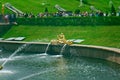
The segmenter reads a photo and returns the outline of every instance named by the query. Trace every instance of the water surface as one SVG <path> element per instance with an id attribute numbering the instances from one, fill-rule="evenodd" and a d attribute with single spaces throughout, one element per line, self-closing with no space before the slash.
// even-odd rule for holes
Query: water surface
<path id="1" fill-rule="evenodd" d="M 0 71 L 0 80 L 120 80 L 120 65 L 119 65 L 115 63 L 110 62 L 98 59 L 89 58 L 81 57 L 66 57 L 66 58 L 61 55 L 47 55 L 44 53 L 39 54 L 29 53 L 18 53 L 18 54 L 9 59 L 7 63 L 4 65 L 4 69 Z M 0 63 L 1 64 L 7 59 L 8 59 L 10 53 L 8 52 L 3 52 L 5 53 L 1 54 Z"/>

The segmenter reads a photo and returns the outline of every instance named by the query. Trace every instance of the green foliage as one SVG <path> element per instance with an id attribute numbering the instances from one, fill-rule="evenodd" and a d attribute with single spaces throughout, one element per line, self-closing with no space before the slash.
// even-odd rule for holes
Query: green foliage
<path id="1" fill-rule="evenodd" d="M 114 5 L 112 4 L 111 8 L 111 12 L 112 16 L 116 16 L 116 11 Z"/>
<path id="2" fill-rule="evenodd" d="M 71 25 L 75 26 L 84 25 L 120 25 L 119 20 L 120 22 L 120 17 L 116 17 L 113 16 L 109 17 L 56 17 L 42 18 L 19 18 L 17 19 L 17 23 L 23 25 L 37 25 L 52 26 L 62 26 Z"/>
<path id="3" fill-rule="evenodd" d="M 89 2 L 88 4 L 88 0 L 83 0 L 82 2 L 87 5 L 91 5 Z"/>
<path id="4" fill-rule="evenodd" d="M 80 9 L 76 9 L 74 13 L 77 14 L 81 13 L 80 12 Z"/>
<path id="5" fill-rule="evenodd" d="M 48 12 L 48 8 L 46 6 L 45 10 L 46 14 Z"/>

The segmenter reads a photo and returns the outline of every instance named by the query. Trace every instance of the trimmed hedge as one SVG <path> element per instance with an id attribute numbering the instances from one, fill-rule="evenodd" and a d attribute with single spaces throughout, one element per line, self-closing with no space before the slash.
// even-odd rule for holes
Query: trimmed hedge
<path id="1" fill-rule="evenodd" d="M 17 18 L 17 23 L 21 25 L 35 25 L 50 26 L 65 26 L 70 25 L 74 26 L 85 25 L 120 25 L 120 21 L 119 23 L 120 19 L 120 17 L 116 17 L 110 16 L 112 17 L 58 17 L 44 18 Z"/>
<path id="2" fill-rule="evenodd" d="M 0 27 L 0 37 L 2 37 L 8 30 L 9 32 L 9 29 L 13 26 L 11 25 L 3 25 L 1 26 Z"/>

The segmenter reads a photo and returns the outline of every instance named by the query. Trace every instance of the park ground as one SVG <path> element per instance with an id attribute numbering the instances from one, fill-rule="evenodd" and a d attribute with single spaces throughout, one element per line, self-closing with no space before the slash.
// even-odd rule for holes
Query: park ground
<path id="1" fill-rule="evenodd" d="M 65 33 L 64 34 L 67 40 L 68 39 L 83 39 L 85 40 L 81 43 L 79 44 L 90 45 L 104 46 L 109 47 L 120 48 L 120 26 L 33 26 L 19 25 L 17 26 L 13 26 L 6 34 L 1 37 L 5 38 L 14 37 L 19 37 L 21 36 L 26 37 L 24 41 L 35 42 L 48 42 L 48 43 L 53 39 L 57 39 L 57 35 L 61 33 Z"/>

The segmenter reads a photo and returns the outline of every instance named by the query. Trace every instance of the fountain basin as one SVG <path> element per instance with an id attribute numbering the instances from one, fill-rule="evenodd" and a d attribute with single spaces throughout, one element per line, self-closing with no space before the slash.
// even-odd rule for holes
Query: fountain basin
<path id="1" fill-rule="evenodd" d="M 114 62 L 120 64 L 120 49 L 112 48 L 98 46 L 86 45 L 82 45 L 75 44 L 68 46 L 68 44 L 65 48 L 62 54 L 62 55 L 66 56 L 70 56 L 85 57 L 97 58 L 106 60 Z M 44 53 L 46 49 L 46 45 L 47 47 L 48 43 L 30 42 L 25 42 L 9 41 L 0 41 L 0 48 L 2 48 L 4 50 L 13 52 L 19 47 L 24 44 L 27 44 L 31 45 L 27 47 L 20 51 L 21 52 L 30 53 L 28 52 L 33 53 Z M 63 45 L 50 45 L 47 52 L 49 54 L 55 55 L 58 54 L 56 55 L 60 54 L 61 48 L 62 50 Z"/>
<path id="2" fill-rule="evenodd" d="M 102 77 L 102 80 L 119 80 L 120 78 L 120 66 L 119 64 L 115 64 L 120 62 L 119 61 L 119 49 L 108 48 L 104 47 L 95 46 L 81 45 L 77 45 L 75 44 L 70 46 L 62 44 L 58 45 L 51 45 L 46 43 L 28 42 L 18 42 L 6 41 L 2 41 L 4 42 L 0 42 L 0 48 L 1 52 L 0 53 L 0 65 L 1 63 L 4 68 L 4 69 L 0 70 L 0 79 L 5 80 L 74 80 L 72 79 L 79 80 L 101 80 Z M 105 61 L 108 60 L 110 61 Z M 117 62 L 115 63 L 112 62 Z"/>

